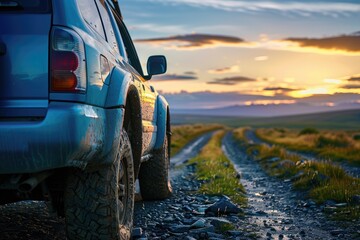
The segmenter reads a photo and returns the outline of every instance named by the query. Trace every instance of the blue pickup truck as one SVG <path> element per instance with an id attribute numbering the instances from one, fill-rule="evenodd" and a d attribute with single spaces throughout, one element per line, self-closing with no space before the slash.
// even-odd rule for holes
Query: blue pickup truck
<path id="1" fill-rule="evenodd" d="M 133 222 L 134 194 L 134 183 L 138 178 L 142 197 L 146 200 L 163 199 L 172 193 L 169 177 L 170 116 L 168 102 L 148 83 L 152 75 L 165 73 L 167 66 L 165 57 L 160 55 L 150 56 L 147 63 L 147 75 L 144 74 L 135 48 L 124 23 L 118 0 L 0 0 L 0 205 L 25 199 L 49 200 L 53 210 L 66 218 L 66 232 L 68 239 L 130 239 Z"/>

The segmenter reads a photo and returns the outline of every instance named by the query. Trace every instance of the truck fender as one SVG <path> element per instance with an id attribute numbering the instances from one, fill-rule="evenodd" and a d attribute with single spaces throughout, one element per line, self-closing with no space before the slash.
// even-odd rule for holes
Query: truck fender
<path id="1" fill-rule="evenodd" d="M 128 91 L 131 85 L 134 85 L 133 75 L 132 77 L 131 73 L 130 73 L 123 70 L 119 68 L 114 68 L 111 73 L 110 79 L 110 83 L 108 89 L 108 91 L 105 103 L 105 108 L 124 108 L 126 103 L 126 99 Z"/>
<path id="2" fill-rule="evenodd" d="M 159 95 L 158 94 L 157 101 L 157 107 L 156 105 L 157 111 L 157 128 L 156 141 L 154 147 L 154 149 L 160 149 L 163 145 L 166 136 L 167 128 L 167 119 L 168 103 L 163 96 Z"/>

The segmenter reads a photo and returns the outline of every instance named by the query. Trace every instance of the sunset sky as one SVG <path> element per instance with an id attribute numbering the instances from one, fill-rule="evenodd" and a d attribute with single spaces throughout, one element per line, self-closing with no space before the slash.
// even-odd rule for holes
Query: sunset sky
<path id="1" fill-rule="evenodd" d="M 360 106 L 360 1 L 319 1 L 313 0 L 281 1 L 269 0 L 265 1 L 221 0 L 121 0 L 124 19 L 134 40 L 141 60 L 144 66 L 148 55 L 163 54 L 168 58 L 168 74 L 152 79 L 151 83 L 159 91 L 165 94 L 174 108 L 207 108 L 237 105 L 272 104 L 289 104 L 304 103 L 318 105 L 334 106 L 351 104 Z"/>

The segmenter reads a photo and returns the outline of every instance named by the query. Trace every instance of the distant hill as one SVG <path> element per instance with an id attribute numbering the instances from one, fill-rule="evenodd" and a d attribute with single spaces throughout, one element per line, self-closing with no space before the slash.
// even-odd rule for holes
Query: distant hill
<path id="1" fill-rule="evenodd" d="M 351 103 L 341 104 L 334 106 L 328 106 L 324 105 L 320 106 L 315 106 L 311 104 L 305 103 L 297 103 L 293 104 L 279 104 L 257 105 L 251 105 L 247 106 L 243 105 L 237 105 L 219 108 L 203 109 L 172 109 L 172 113 L 177 114 L 195 115 L 218 116 L 231 116 L 254 117 L 270 117 L 283 116 L 305 114 L 326 112 L 335 111 L 339 111 L 353 109 L 360 109 L 360 103 Z"/>
<path id="2" fill-rule="evenodd" d="M 360 109 L 356 109 L 354 110 L 349 110 L 325 112 L 318 113 L 272 117 L 244 117 L 214 116 L 210 116 L 195 114 L 172 114 L 172 124 L 209 123 L 219 123 L 234 127 L 248 126 L 255 127 L 276 127 L 299 128 L 311 127 L 325 129 L 351 129 L 360 130 Z"/>

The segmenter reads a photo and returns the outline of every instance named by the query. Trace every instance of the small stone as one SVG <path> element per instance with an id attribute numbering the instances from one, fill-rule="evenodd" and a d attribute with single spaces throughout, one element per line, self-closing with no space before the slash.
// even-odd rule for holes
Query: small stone
<path id="1" fill-rule="evenodd" d="M 173 222 L 175 219 L 172 217 L 170 216 L 166 218 L 162 221 L 167 222 Z"/>
<path id="2" fill-rule="evenodd" d="M 133 228 L 132 233 L 132 237 L 135 238 L 140 238 L 142 236 L 143 232 L 142 228 L 138 227 L 134 227 L 136 228 Z"/>
<path id="3" fill-rule="evenodd" d="M 330 231 L 330 234 L 334 236 L 337 236 L 344 233 L 344 231 L 342 230 L 334 230 Z"/>
<path id="4" fill-rule="evenodd" d="M 190 236 L 187 236 L 183 239 L 186 240 L 196 240 L 196 239 Z"/>
<path id="5" fill-rule="evenodd" d="M 210 224 L 212 225 L 217 229 L 223 229 L 223 227 L 228 226 L 233 224 L 229 221 L 223 218 L 208 218 L 209 221 L 210 219 Z"/>
<path id="6" fill-rule="evenodd" d="M 189 227 L 194 228 L 201 228 L 205 227 L 206 223 L 206 220 L 202 218 L 201 218 L 198 220 Z"/>
<path id="7" fill-rule="evenodd" d="M 301 230 L 299 234 L 302 236 L 305 236 L 306 234 L 304 230 Z"/>
<path id="8" fill-rule="evenodd" d="M 347 206 L 347 203 L 339 203 L 334 205 L 337 207 L 343 207 Z"/>
<path id="9" fill-rule="evenodd" d="M 209 239 L 215 239 L 213 240 L 218 239 L 225 239 L 223 235 L 217 233 L 209 232 L 207 234 Z"/>
<path id="10" fill-rule="evenodd" d="M 284 237 L 283 233 L 282 235 L 281 233 L 278 237 L 280 238 L 278 239 L 283 239 Z"/>
<path id="11" fill-rule="evenodd" d="M 268 233 L 267 231 L 266 236 L 271 237 L 272 235 L 269 231 Z"/>
<path id="12" fill-rule="evenodd" d="M 192 218 L 191 219 L 185 218 L 186 219 L 182 219 L 181 222 L 185 225 L 192 225 L 195 221 L 196 223 L 196 220 Z"/>
<path id="13" fill-rule="evenodd" d="M 360 195 L 354 195 L 352 198 L 352 203 L 357 204 L 355 205 L 359 205 L 360 203 Z"/>
<path id="14" fill-rule="evenodd" d="M 205 212 L 206 214 L 211 213 L 216 215 L 217 216 L 225 214 L 229 214 L 233 213 L 235 214 L 243 212 L 240 208 L 230 201 L 230 199 L 226 197 L 224 197 L 206 209 Z"/>
<path id="15" fill-rule="evenodd" d="M 186 206 L 183 207 L 183 210 L 190 212 L 194 211 L 193 210 L 192 208 L 186 205 Z"/>
<path id="16" fill-rule="evenodd" d="M 189 231 L 190 227 L 191 226 L 185 225 L 176 225 L 172 226 L 169 228 L 170 232 L 175 233 L 183 233 Z"/>
<path id="17" fill-rule="evenodd" d="M 179 208 L 175 206 L 170 205 L 169 208 L 177 211 L 179 210 Z"/>
<path id="18" fill-rule="evenodd" d="M 214 226 L 209 225 L 203 228 L 193 229 L 192 230 L 191 228 L 190 233 L 195 234 L 193 233 L 199 234 L 204 233 L 215 232 L 215 230 Z"/>
<path id="19" fill-rule="evenodd" d="M 226 232 L 231 236 L 235 237 L 243 235 L 243 233 L 239 231 L 233 230 L 228 231 Z"/>
<path id="20" fill-rule="evenodd" d="M 326 200 L 324 203 L 325 206 L 335 206 L 336 204 L 336 202 L 332 200 Z"/>
<path id="21" fill-rule="evenodd" d="M 259 216 L 266 216 L 267 214 L 267 213 L 261 210 L 257 211 L 254 213 Z"/>
<path id="22" fill-rule="evenodd" d="M 267 159 L 268 164 L 269 163 L 273 163 L 281 160 L 281 158 L 277 157 L 272 157 L 274 158 Z"/>
<path id="23" fill-rule="evenodd" d="M 295 226 L 290 226 L 288 229 L 288 231 L 292 231 L 295 230 Z"/>

